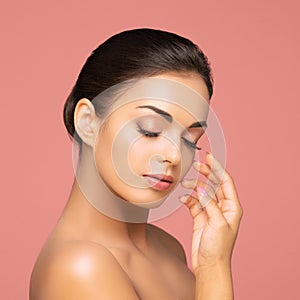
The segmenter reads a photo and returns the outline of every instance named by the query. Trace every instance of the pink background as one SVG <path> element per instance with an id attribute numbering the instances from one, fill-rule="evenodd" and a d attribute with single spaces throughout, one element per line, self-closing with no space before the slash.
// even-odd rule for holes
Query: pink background
<path id="1" fill-rule="evenodd" d="M 212 105 L 222 124 L 227 143 L 227 169 L 234 178 L 244 210 L 244 214 L 233 258 L 233 271 L 236 299 L 250 300 L 257 299 L 300 299 L 299 284 L 299 209 L 299 129 L 299 72 L 300 66 L 299 23 L 299 2 L 290 0 L 240 1 L 183 1 L 178 4 L 171 0 L 146 2 L 138 1 L 83 1 L 65 0 L 48 2 L 31 0 L 15 2 L 2 1 L 1 6 L 1 118 L 1 194 L 0 299 L 27 299 L 30 274 L 34 263 L 42 245 L 56 222 L 67 200 L 73 178 L 71 155 L 71 145 L 62 122 L 62 110 L 64 102 L 85 60 L 93 49 L 111 35 L 123 30 L 138 27 L 151 27 L 175 32 L 191 39 L 205 51 L 211 60 L 215 78 L 215 92 Z M 176 236 L 184 245 L 189 258 L 192 224 L 187 209 L 182 207 L 166 219 L 155 222 Z"/>

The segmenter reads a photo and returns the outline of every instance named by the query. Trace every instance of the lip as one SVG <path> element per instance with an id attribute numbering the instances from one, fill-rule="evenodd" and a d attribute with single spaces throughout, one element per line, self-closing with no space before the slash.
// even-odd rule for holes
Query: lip
<path id="1" fill-rule="evenodd" d="M 145 174 L 143 176 L 151 187 L 154 189 L 159 190 L 167 190 L 174 181 L 174 178 L 171 176 L 164 174 Z"/>

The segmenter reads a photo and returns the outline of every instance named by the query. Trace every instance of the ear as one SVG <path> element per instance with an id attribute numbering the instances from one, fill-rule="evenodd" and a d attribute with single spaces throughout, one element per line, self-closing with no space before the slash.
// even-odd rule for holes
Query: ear
<path id="1" fill-rule="evenodd" d="M 74 115 L 74 123 L 76 131 L 79 136 L 83 142 L 93 147 L 97 137 L 100 126 L 100 120 L 96 115 L 94 106 L 89 99 L 84 98 L 79 100 L 75 108 Z"/>

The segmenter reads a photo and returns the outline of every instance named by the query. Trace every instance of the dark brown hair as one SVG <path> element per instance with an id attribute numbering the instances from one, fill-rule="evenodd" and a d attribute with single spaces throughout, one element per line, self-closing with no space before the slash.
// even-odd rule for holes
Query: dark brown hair
<path id="1" fill-rule="evenodd" d="M 145 28 L 122 31 L 108 39 L 94 50 L 85 63 L 71 92 L 64 106 L 64 122 L 70 137 L 74 137 L 81 147 L 81 140 L 75 131 L 74 120 L 74 113 L 77 102 L 82 98 L 86 98 L 91 101 L 99 94 L 109 88 L 117 84 L 131 79 L 152 76 L 167 72 L 192 72 L 200 74 L 206 84 L 210 98 L 213 93 L 213 83 L 210 65 L 207 58 L 198 46 L 189 40 L 176 34 L 160 30 Z"/>

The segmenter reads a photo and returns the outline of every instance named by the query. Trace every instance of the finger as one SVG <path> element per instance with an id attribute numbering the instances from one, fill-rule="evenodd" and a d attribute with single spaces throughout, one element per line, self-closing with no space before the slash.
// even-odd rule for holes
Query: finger
<path id="1" fill-rule="evenodd" d="M 181 181 L 181 185 L 185 188 L 192 189 L 196 188 L 197 184 L 198 184 L 198 180 L 197 179 L 193 179 L 189 180 L 190 179 L 185 179 Z"/>
<path id="2" fill-rule="evenodd" d="M 179 196 L 179 200 L 183 203 L 188 207 L 193 218 L 195 218 L 199 213 L 203 211 L 201 205 L 199 205 L 199 200 L 193 196 L 191 195 L 184 195 L 180 197 Z"/>
<path id="3" fill-rule="evenodd" d="M 200 186 L 203 190 L 201 190 L 203 194 L 202 195 L 202 196 L 206 196 L 204 194 L 205 191 L 209 196 L 210 197 L 206 199 L 202 199 L 202 203 L 201 204 L 203 208 L 204 206 L 208 203 L 206 202 L 211 200 L 211 198 L 216 197 L 217 202 L 219 202 L 218 197 L 222 197 L 223 195 L 220 188 L 216 193 L 214 190 L 212 186 L 211 186 L 207 183 L 200 181 L 196 179 L 193 179 L 191 180 L 186 179 L 182 181 L 181 184 L 184 188 L 194 189 L 195 192 L 197 187 L 199 190 Z"/>
<path id="4" fill-rule="evenodd" d="M 215 185 L 219 185 L 220 184 L 220 180 L 218 178 L 212 171 L 209 165 L 206 164 L 199 161 L 195 161 L 193 164 L 193 167 L 202 174 L 207 177 L 210 182 Z"/>
<path id="5" fill-rule="evenodd" d="M 223 202 L 221 201 L 226 200 L 223 192 L 221 187 L 219 186 L 215 188 L 215 193 L 217 197 L 217 199 L 219 202 Z"/>
<path id="6" fill-rule="evenodd" d="M 197 179 L 185 179 L 181 181 L 182 188 L 183 187 L 189 189 L 195 189 L 195 188 L 200 186 L 204 187 L 209 186 L 210 190 L 214 191 L 213 190 L 213 187 L 211 186 L 206 182 L 206 183 Z"/>
<path id="7" fill-rule="evenodd" d="M 209 224 L 214 227 L 219 227 L 219 226 L 227 224 L 227 222 L 222 213 L 215 199 L 213 199 L 205 206 L 204 210 L 206 211 L 208 218 L 208 224 Z"/>
<path id="8" fill-rule="evenodd" d="M 222 212 L 225 207 L 226 202 L 226 211 L 228 208 L 231 212 L 228 211 L 227 213 L 224 211 L 229 224 L 235 228 L 238 228 L 243 212 L 237 193 L 235 185 L 231 176 L 226 171 L 218 161 L 219 160 L 215 159 L 211 153 L 207 153 L 207 160 L 212 169 L 215 173 L 221 180 L 220 186 L 224 195 L 224 201 L 222 201 Z"/>
<path id="9" fill-rule="evenodd" d="M 237 201 L 238 199 L 235 186 L 231 177 L 226 171 L 217 159 L 213 157 L 212 153 L 207 153 L 207 154 L 206 158 L 208 163 L 211 168 L 212 172 L 214 172 L 215 176 L 220 180 L 220 184 L 224 194 L 225 198 Z"/>
<path id="10" fill-rule="evenodd" d="M 207 206 L 208 204 L 211 200 L 215 200 L 217 202 L 216 196 L 213 189 L 208 185 L 204 185 L 204 186 L 199 185 L 197 188 L 196 192 L 199 199 L 200 205 L 203 207 Z"/>
<path id="11" fill-rule="evenodd" d="M 210 166 L 199 161 L 195 161 L 197 162 L 194 162 L 194 168 L 200 172 L 209 179 L 209 180 L 212 184 L 216 194 L 218 202 L 224 199 L 225 198 L 222 190 L 220 187 L 220 180 L 215 176 L 210 167 Z"/>
<path id="12" fill-rule="evenodd" d="M 220 181 L 214 174 L 208 165 L 201 162 L 195 162 L 193 167 L 207 177 L 212 184 L 214 191 L 215 194 L 218 201 L 219 202 L 220 202 L 224 199 L 225 199 L 224 193 L 220 187 L 221 182 Z"/>

